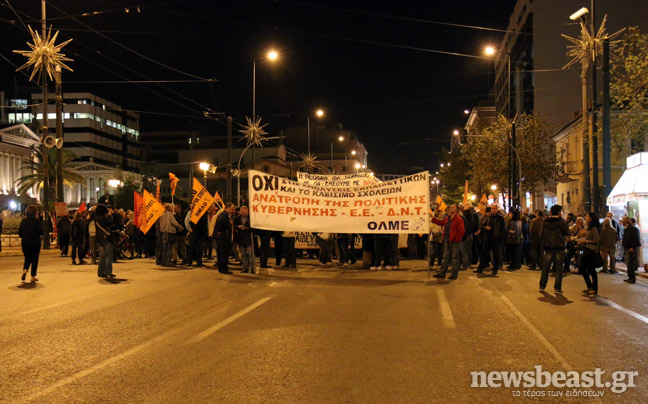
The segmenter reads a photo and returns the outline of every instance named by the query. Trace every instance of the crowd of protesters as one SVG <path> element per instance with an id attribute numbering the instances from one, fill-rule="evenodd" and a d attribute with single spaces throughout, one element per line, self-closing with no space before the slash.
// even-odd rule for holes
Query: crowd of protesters
<path id="1" fill-rule="evenodd" d="M 469 204 L 465 206 L 452 205 L 444 211 L 437 210 L 432 218 L 430 237 L 431 244 L 430 269 L 438 260 L 439 272 L 434 277 L 444 278 L 451 264 L 452 272 L 449 279 L 457 279 L 459 271 L 476 266 L 474 273 L 483 274 L 488 267 L 495 276 L 507 262 L 509 270 L 519 270 L 525 263 L 529 270 L 541 269 L 540 290 L 545 290 L 550 272 L 555 274 L 554 291 L 562 294 L 562 278 L 564 273 L 570 273 L 573 266 L 583 276 L 586 287 L 583 293 L 595 296 L 598 292 L 598 280 L 597 267 L 604 273 L 616 273 L 616 250 L 623 250 L 628 277 L 625 281 L 632 284 L 636 282 L 636 272 L 638 268 L 638 249 L 641 245 L 639 230 L 634 219 L 624 216 L 620 224 L 614 219 L 614 215 L 609 211 L 602 223 L 594 212 L 587 212 L 583 218 L 569 214 L 566 220 L 562 216 L 562 207 L 554 204 L 548 212 L 541 210 L 531 213 L 528 209 L 522 212 L 512 211 L 506 214 L 495 204 L 485 208 L 484 213 L 478 212 Z"/>
<path id="2" fill-rule="evenodd" d="M 353 265 L 359 260 L 371 270 L 398 270 L 401 254 L 398 234 L 377 234 L 313 233 L 316 248 L 295 250 L 295 233 L 252 229 L 247 206 L 237 208 L 232 202 L 221 206 L 214 205 L 195 224 L 191 220 L 191 210 L 182 210 L 179 205 L 164 204 L 165 211 L 145 235 L 135 224 L 133 212 L 102 205 L 60 217 L 56 221 L 57 238 L 61 256 L 70 256 L 74 265 L 86 264 L 86 259 L 97 266 L 97 275 L 102 278 L 114 278 L 113 263 L 118 261 L 125 238 L 138 256 L 156 259 L 156 264 L 165 267 L 204 267 L 203 260 L 212 260 L 216 250 L 216 267 L 220 273 L 231 274 L 229 263 L 232 258 L 240 263 L 243 273 L 256 273 L 255 256 L 259 257 L 260 268 L 269 268 L 268 261 L 272 255 L 278 268 L 297 268 L 297 254 L 318 258 L 320 265 L 325 266 L 332 264 L 334 256 L 338 257 L 337 266 Z M 610 211 L 601 224 L 597 215 L 591 212 L 580 218 L 570 214 L 564 219 L 559 205 L 532 213 L 528 210 L 505 213 L 496 203 L 479 211 L 469 204 L 448 206 L 444 211 L 438 209 L 432 213 L 429 234 L 409 235 L 407 243 L 407 258 L 429 259 L 430 270 L 439 269 L 436 278 L 445 278 L 449 268 L 452 272 L 448 279 L 458 279 L 459 272 L 474 268 L 473 273 L 482 274 L 488 269 L 494 276 L 508 263 L 507 270 L 518 270 L 525 264 L 531 270 L 541 269 L 540 290 L 545 290 L 550 272 L 555 274 L 554 291 L 562 293 L 562 276 L 575 268 L 583 276 L 586 288 L 583 292 L 590 295 L 598 294 L 597 267 L 604 273 L 616 273 L 617 253 L 623 251 L 628 273 L 627 283 L 635 283 L 638 264 L 639 231 L 632 219 L 625 216 L 619 224 Z M 31 267 L 32 282 L 37 281 L 38 258 L 43 234 L 48 234 L 47 227 L 34 205 L 27 208 L 19 230 L 25 258 L 22 281 Z M 362 247 L 359 252 L 355 246 L 361 240 Z"/>

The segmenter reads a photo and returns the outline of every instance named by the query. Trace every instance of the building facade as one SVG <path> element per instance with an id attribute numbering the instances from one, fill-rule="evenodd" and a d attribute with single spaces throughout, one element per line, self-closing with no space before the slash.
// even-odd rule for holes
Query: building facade
<path id="1" fill-rule="evenodd" d="M 113 193 L 114 189 L 108 185 L 109 179 L 141 181 L 141 168 L 139 118 L 137 114 L 124 110 L 119 106 L 90 93 L 63 93 L 64 104 L 62 117 L 64 148 L 79 157 L 68 167 L 85 178 L 83 183 L 64 188 L 64 201 L 71 207 L 79 206 L 81 202 L 96 203 L 100 196 Z M 43 123 L 42 98 L 42 94 L 32 94 L 30 98 L 16 98 L 8 99 L 2 94 L 1 99 L 6 108 L 2 108 L 2 123 L 12 125 L 2 130 L 3 141 L 0 145 L 0 154 L 5 156 L 0 163 L 10 168 L 20 166 L 20 161 L 34 158 L 31 147 L 40 147 L 41 135 L 36 133 Z M 25 174 L 16 170 L 3 170 L 0 174 L 0 192 L 9 193 L 17 189 L 15 179 Z M 50 135 L 56 136 L 56 111 L 54 94 L 48 95 L 47 122 Z M 33 190 L 34 196 L 40 199 L 37 191 Z"/>

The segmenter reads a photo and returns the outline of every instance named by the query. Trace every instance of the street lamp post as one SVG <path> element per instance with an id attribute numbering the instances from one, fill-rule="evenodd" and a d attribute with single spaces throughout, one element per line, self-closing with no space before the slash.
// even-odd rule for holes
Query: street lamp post
<path id="1" fill-rule="evenodd" d="M 275 50 L 271 50 L 265 56 L 253 60 L 253 69 L 252 92 L 252 119 L 254 120 L 256 117 L 256 62 L 262 60 L 267 59 L 271 61 L 276 61 L 279 55 Z M 254 147 L 253 149 L 253 153 L 252 162 L 254 166 L 255 155 L 254 157 Z"/>
<path id="2" fill-rule="evenodd" d="M 311 139 L 310 133 L 311 135 L 310 112 L 307 117 L 307 153 L 310 158 L 311 152 Z M 315 113 L 316 117 L 320 118 L 324 116 L 324 112 L 322 109 L 318 109 Z M 310 173 L 310 167 L 307 167 L 308 172 Z"/>
<path id="3" fill-rule="evenodd" d="M 278 58 L 278 53 L 273 50 L 267 53 L 264 57 L 258 58 L 253 60 L 253 72 L 252 95 L 252 118 L 256 118 L 256 62 L 260 60 L 267 59 L 273 61 Z"/>
<path id="4" fill-rule="evenodd" d="M 506 113 L 506 119 L 512 119 L 511 96 L 511 57 L 510 53 L 504 52 L 499 53 L 507 56 L 507 77 L 506 82 L 507 86 Z M 515 178 L 515 164 L 510 148 L 508 155 L 509 163 L 508 161 L 509 169 L 509 189 L 513 191 L 516 180 Z M 515 148 L 516 140 L 515 124 L 513 124 L 510 135 L 510 144 Z M 497 52 L 493 47 L 489 46 L 484 49 L 484 53 L 488 56 L 494 56 Z M 509 198 L 509 210 L 513 204 L 513 198 Z M 516 197 L 521 198 L 521 194 Z M 520 177 L 517 181 L 521 181 Z"/>

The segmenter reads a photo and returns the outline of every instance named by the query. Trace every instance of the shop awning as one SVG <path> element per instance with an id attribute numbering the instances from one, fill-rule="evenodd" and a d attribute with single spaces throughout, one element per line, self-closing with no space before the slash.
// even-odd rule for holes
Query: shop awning
<path id="1" fill-rule="evenodd" d="M 641 152 L 627 158 L 627 168 L 618 182 L 615 186 L 610 194 L 607 198 L 607 205 L 617 205 L 624 204 L 628 201 L 648 199 L 648 152 Z"/>

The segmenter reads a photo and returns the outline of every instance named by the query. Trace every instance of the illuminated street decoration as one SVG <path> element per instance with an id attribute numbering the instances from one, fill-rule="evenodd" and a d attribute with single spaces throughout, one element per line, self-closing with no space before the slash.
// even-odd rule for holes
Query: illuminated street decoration
<path id="1" fill-rule="evenodd" d="M 63 47 L 73 40 L 71 39 L 57 45 L 55 45 L 56 40 L 59 33 L 58 31 L 52 36 L 51 26 L 48 30 L 45 37 L 41 37 L 38 32 L 29 27 L 29 30 L 32 37 L 33 43 L 26 43 L 32 49 L 28 51 L 14 50 L 15 53 L 21 54 L 28 58 L 27 62 L 15 70 L 18 71 L 33 66 L 33 69 L 30 78 L 30 82 L 41 70 L 46 71 L 51 81 L 54 78 L 58 83 L 61 77 L 54 73 L 57 65 L 69 71 L 74 71 L 63 62 L 74 60 L 60 52 Z"/>
<path id="2" fill-rule="evenodd" d="M 314 168 L 318 166 L 318 162 L 316 162 L 317 157 L 314 153 L 306 154 L 308 153 L 304 153 L 300 155 L 302 162 L 300 166 L 301 168 L 305 168 L 308 170 Z"/>
<path id="3" fill-rule="evenodd" d="M 611 35 L 607 34 L 605 25 L 607 17 L 606 14 L 596 35 L 590 30 L 585 22 L 580 21 L 581 33 L 580 37 L 576 38 L 561 34 L 565 38 L 574 44 L 567 46 L 568 50 L 567 55 L 572 58 L 562 69 L 566 69 L 580 62 L 582 67 L 581 73 L 581 77 L 585 77 L 588 69 L 594 58 L 603 54 L 603 43 L 605 39 L 609 39 L 611 48 L 620 42 L 619 40 L 611 41 L 623 31 L 623 29 Z"/>
<path id="4" fill-rule="evenodd" d="M 238 131 L 243 134 L 246 141 L 246 145 L 249 146 L 253 144 L 262 147 L 262 141 L 265 140 L 264 134 L 265 135 L 269 134 L 263 128 L 268 125 L 268 123 L 261 125 L 261 117 L 256 117 L 252 118 L 246 117 L 247 123 L 246 125 L 242 125 L 242 129 Z"/>

